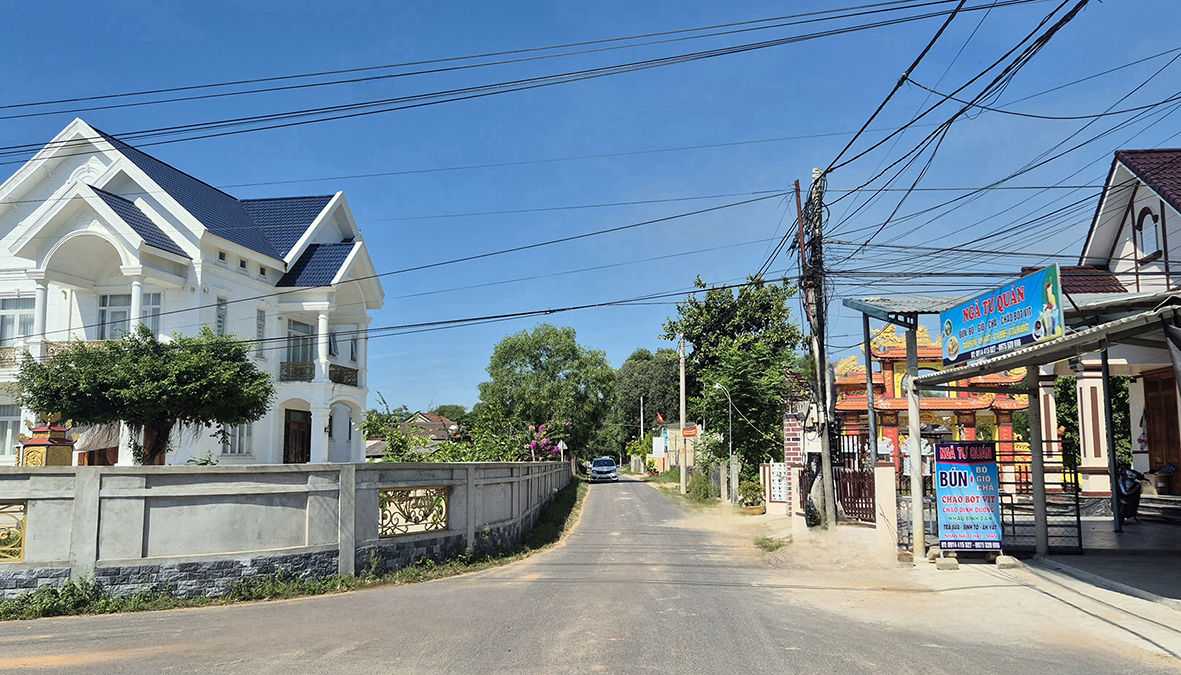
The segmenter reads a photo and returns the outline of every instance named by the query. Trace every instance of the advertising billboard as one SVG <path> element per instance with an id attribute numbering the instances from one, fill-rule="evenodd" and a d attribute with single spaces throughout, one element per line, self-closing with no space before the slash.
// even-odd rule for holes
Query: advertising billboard
<path id="1" fill-rule="evenodd" d="M 1056 264 L 1019 279 L 1015 282 L 962 303 L 940 315 L 943 364 L 947 367 L 998 354 L 1026 345 L 1064 336 L 1064 323 L 1059 269 Z"/>
<path id="2" fill-rule="evenodd" d="M 998 473 L 995 454 L 995 442 L 963 442 L 936 444 L 936 506 L 938 521 L 939 546 L 941 550 L 1000 550 L 1003 543 L 999 507 Z"/>

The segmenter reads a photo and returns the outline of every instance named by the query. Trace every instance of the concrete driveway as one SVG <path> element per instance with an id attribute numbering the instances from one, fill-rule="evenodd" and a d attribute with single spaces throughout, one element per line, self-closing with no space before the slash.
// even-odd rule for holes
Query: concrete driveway
<path id="1" fill-rule="evenodd" d="M 936 631 L 907 624 L 908 608 L 884 619 L 880 611 L 895 595 L 879 594 L 864 615 L 841 607 L 840 571 L 825 574 L 823 584 L 814 569 L 794 578 L 789 557 L 776 568 L 742 534 L 700 525 L 652 487 L 624 478 L 618 483 L 592 485 L 580 523 L 563 545 L 520 563 L 472 575 L 423 584 L 287 601 L 149 613 L 0 623 L 0 672 L 203 673 L 551 672 L 828 673 L 861 672 L 1075 673 L 1166 670 L 1177 662 L 1090 640 L 989 639 L 990 624 L 1004 624 L 1006 616 L 973 612 L 963 605 L 962 621 Z M 848 592 L 860 597 L 879 588 L 864 584 Z M 940 596 L 939 602 L 963 603 L 963 599 Z"/>

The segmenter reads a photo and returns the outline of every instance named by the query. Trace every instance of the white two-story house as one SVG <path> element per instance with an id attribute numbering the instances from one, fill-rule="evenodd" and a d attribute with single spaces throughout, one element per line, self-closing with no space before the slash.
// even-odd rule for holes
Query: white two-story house
<path id="1" fill-rule="evenodd" d="M 344 194 L 241 201 L 76 119 L 0 186 L 0 384 L 12 380 L 23 351 L 42 358 L 69 341 L 115 339 L 135 324 L 144 323 L 160 336 L 195 333 L 203 325 L 250 340 L 257 365 L 276 379 L 277 395 L 273 409 L 259 421 L 230 430 L 231 442 L 224 444 L 209 433 L 178 435 L 165 463 L 176 464 L 211 453 L 222 463 L 272 463 L 364 461 L 364 438 L 355 429 L 366 407 L 366 366 L 370 312 L 383 306 L 383 290 Z M 84 436 L 75 461 L 88 464 L 131 463 L 127 431 L 108 430 Z M 0 388 L 0 464 L 14 463 L 21 428 L 32 412 L 18 409 Z"/>

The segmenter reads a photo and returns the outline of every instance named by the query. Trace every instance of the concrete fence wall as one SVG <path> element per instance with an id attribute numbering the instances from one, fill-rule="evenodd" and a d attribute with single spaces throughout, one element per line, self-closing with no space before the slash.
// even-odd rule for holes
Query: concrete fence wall
<path id="1" fill-rule="evenodd" d="M 486 550 L 519 544 L 555 491 L 570 482 L 571 464 L 563 462 L 539 463 L 473 463 L 264 465 L 233 467 L 122 467 L 0 468 L 0 504 L 23 506 L 24 560 L 0 562 L 0 599 L 10 598 L 42 585 L 55 585 L 90 574 L 109 591 L 124 594 L 147 588 L 167 589 L 182 596 L 221 592 L 240 579 L 274 573 L 282 569 L 300 576 L 352 573 L 376 565 L 378 571 L 397 569 L 424 557 L 438 559 L 457 549 Z M 414 515 L 437 510 L 430 526 L 413 525 Z M 445 519 L 438 519 L 437 506 L 445 498 Z"/>

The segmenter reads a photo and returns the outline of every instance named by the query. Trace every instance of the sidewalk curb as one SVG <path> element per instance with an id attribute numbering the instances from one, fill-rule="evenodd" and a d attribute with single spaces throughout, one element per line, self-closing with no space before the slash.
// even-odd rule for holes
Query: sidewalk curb
<path id="1" fill-rule="evenodd" d="M 1040 555 L 1036 555 L 1031 559 L 1038 564 L 1028 567 L 1037 574 L 1037 566 L 1041 566 L 1067 575 L 1104 589 L 1121 593 L 1152 602 L 1169 608 L 1176 611 L 1181 612 L 1181 600 L 1174 599 L 1162 596 L 1067 565 L 1047 559 Z"/>

